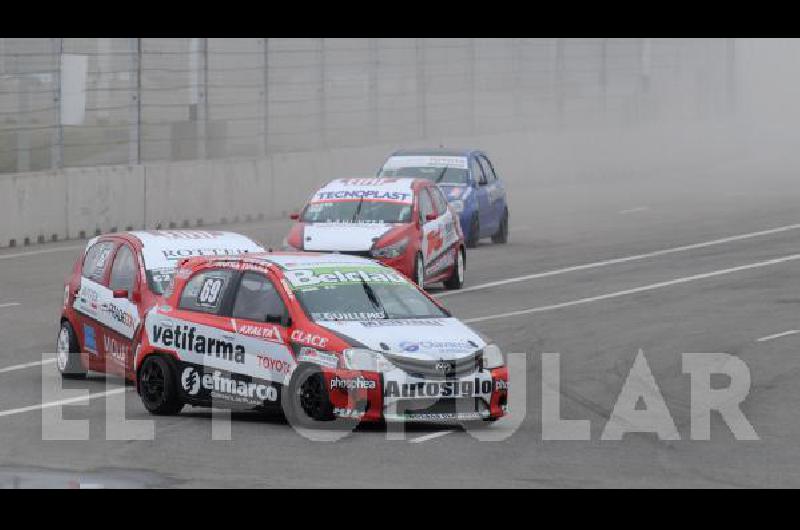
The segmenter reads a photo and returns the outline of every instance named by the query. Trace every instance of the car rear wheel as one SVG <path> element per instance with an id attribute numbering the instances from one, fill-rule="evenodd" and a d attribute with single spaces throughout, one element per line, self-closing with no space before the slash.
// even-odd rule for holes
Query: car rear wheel
<path id="1" fill-rule="evenodd" d="M 473 215 L 470 224 L 469 238 L 466 242 L 467 248 L 473 248 L 477 247 L 480 237 L 480 227 L 479 220 L 477 215 Z"/>
<path id="2" fill-rule="evenodd" d="M 447 289 L 456 290 L 463 288 L 465 273 L 465 250 L 461 247 L 457 249 L 457 253 L 455 263 L 451 277 L 443 283 Z"/>
<path id="3" fill-rule="evenodd" d="M 150 413 L 157 415 L 173 415 L 179 413 L 184 405 L 178 393 L 176 374 L 172 361 L 160 355 L 150 355 L 145 359 L 139 372 L 139 376 L 137 380 L 139 394 L 143 404 Z"/>
<path id="4" fill-rule="evenodd" d="M 61 327 L 57 342 L 57 367 L 63 379 L 81 379 L 86 377 L 86 370 L 82 363 L 80 355 L 80 349 L 76 335 L 71 325 L 68 321 L 63 321 Z"/>
<path id="5" fill-rule="evenodd" d="M 509 210 L 505 209 L 497 233 L 492 236 L 492 242 L 499 244 L 503 244 L 507 243 L 508 239 L 508 222 L 509 216 L 508 211 Z"/>

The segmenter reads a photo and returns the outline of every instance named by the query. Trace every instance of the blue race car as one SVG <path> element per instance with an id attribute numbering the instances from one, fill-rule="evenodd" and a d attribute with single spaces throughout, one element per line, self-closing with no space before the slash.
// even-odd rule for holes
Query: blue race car
<path id="1" fill-rule="evenodd" d="M 459 216 L 467 247 L 475 248 L 481 238 L 490 237 L 494 243 L 507 243 L 509 227 L 509 212 L 505 190 L 502 180 L 497 177 L 492 163 L 484 152 L 478 150 L 438 149 L 401 150 L 392 153 L 379 172 L 380 177 L 406 177 L 425 178 L 437 184 Z"/>

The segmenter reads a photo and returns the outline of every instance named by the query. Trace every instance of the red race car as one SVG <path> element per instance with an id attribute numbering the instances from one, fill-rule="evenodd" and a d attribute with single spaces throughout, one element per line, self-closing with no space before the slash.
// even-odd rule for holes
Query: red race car
<path id="1" fill-rule="evenodd" d="M 342 253 L 375 259 L 401 272 L 422 286 L 442 281 L 448 289 L 460 289 L 464 282 L 466 254 L 464 240 L 458 216 L 435 184 L 425 179 L 393 178 L 347 178 L 334 180 L 313 194 L 301 212 L 290 217 L 299 222 L 292 227 L 284 243 L 285 249 Z"/>
<path id="2" fill-rule="evenodd" d="M 162 303 L 148 312 L 135 358 L 137 389 L 145 407 L 153 414 L 176 414 L 187 404 L 194 406 L 282 410 L 294 423 L 307 426 L 343 418 L 349 421 L 493 421 L 506 414 L 508 402 L 508 374 L 501 349 L 455 318 L 446 309 L 402 274 L 368 259 L 337 254 L 265 253 L 226 258 L 193 258 L 182 263 L 176 272 L 174 287 Z"/>
<path id="3" fill-rule="evenodd" d="M 245 236 L 228 232 L 187 230 L 183 231 L 145 231 L 108 234 L 90 240 L 65 281 L 64 299 L 57 345 L 57 366 L 64 378 L 83 378 L 88 370 L 114 373 L 133 380 L 132 345 L 145 312 L 154 305 L 173 280 L 175 264 L 180 260 L 193 256 L 218 256 L 235 255 L 246 252 L 264 252 L 263 248 Z"/>

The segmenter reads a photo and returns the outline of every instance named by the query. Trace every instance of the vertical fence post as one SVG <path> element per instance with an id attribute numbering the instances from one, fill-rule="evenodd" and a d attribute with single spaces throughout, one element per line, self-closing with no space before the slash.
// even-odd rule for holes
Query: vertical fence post
<path id="1" fill-rule="evenodd" d="M 380 142 L 380 126 L 378 96 L 378 80 L 380 64 L 379 59 L 378 38 L 368 38 L 368 53 L 369 57 L 368 62 L 368 79 L 369 119 L 370 137 L 367 141 L 376 142 Z"/>
<path id="2" fill-rule="evenodd" d="M 554 85 L 556 105 L 556 117 L 558 129 L 563 129 L 565 124 L 564 107 L 565 100 L 564 51 L 565 42 L 563 38 L 555 38 L 554 69 Z"/>
<path id="3" fill-rule="evenodd" d="M 522 38 L 511 38 L 511 101 L 512 105 L 514 130 L 516 131 L 523 130 L 525 122 L 522 113 L 521 97 L 522 89 L 522 79 L 521 58 Z"/>
<path id="4" fill-rule="evenodd" d="M 52 39 L 53 52 L 55 57 L 53 73 L 55 93 L 53 100 L 55 109 L 55 115 L 54 134 L 52 139 L 51 152 L 51 168 L 56 169 L 62 167 L 63 163 L 63 130 L 61 110 L 62 108 L 62 77 L 61 73 L 63 50 L 63 38 Z"/>
<path id="5" fill-rule="evenodd" d="M 608 106 L 608 50 L 609 39 L 604 37 L 601 41 L 601 66 L 599 78 L 601 93 L 601 110 L 603 119 L 605 122 Z"/>
<path id="6" fill-rule="evenodd" d="M 727 112 L 730 116 L 736 114 L 737 108 L 737 84 L 738 80 L 737 69 L 737 56 L 736 54 L 737 38 L 727 38 L 725 43 L 726 45 L 726 61 L 727 65 L 726 78 Z"/>
<path id="7" fill-rule="evenodd" d="M 264 36 L 263 48 L 264 62 L 264 90 L 261 96 L 263 101 L 263 109 L 262 127 L 264 130 L 264 157 L 269 156 L 270 151 L 269 150 L 269 39 Z"/>
<path id="8" fill-rule="evenodd" d="M 417 38 L 415 42 L 416 56 L 416 79 L 417 101 L 417 117 L 419 129 L 419 134 L 421 139 L 427 139 L 427 124 L 426 93 L 427 89 L 426 82 L 426 68 L 425 47 L 426 43 L 424 38 Z"/>
<path id="9" fill-rule="evenodd" d="M 189 57 L 190 87 L 190 103 L 194 108 L 196 155 L 197 159 L 206 159 L 207 145 L 207 75 L 207 39 L 191 38 L 190 42 Z"/>
<path id="10" fill-rule="evenodd" d="M 327 124 L 326 101 L 326 81 L 327 83 L 326 67 L 325 38 L 317 38 L 318 50 L 318 59 L 319 63 L 318 74 L 319 81 L 318 104 L 318 147 L 325 148 L 327 141 Z"/>
<path id="11" fill-rule="evenodd" d="M 129 153 L 128 155 L 129 165 L 135 165 L 141 163 L 141 93 L 141 38 L 128 38 L 128 44 L 130 59 L 129 65 L 130 71 L 130 98 L 129 127 Z"/>
<path id="12" fill-rule="evenodd" d="M 468 108 L 469 130 L 471 135 L 476 135 L 478 130 L 476 115 L 476 85 L 477 81 L 476 76 L 476 38 L 469 38 L 467 44 L 467 73 L 466 88 L 468 92 Z"/>

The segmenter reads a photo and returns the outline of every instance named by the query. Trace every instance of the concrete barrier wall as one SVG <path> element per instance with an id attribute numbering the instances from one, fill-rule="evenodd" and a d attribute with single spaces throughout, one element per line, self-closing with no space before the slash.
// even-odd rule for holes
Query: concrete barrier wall
<path id="1" fill-rule="evenodd" d="M 348 176 L 372 176 L 396 145 L 373 145 L 369 146 L 278 154 L 262 158 L 153 163 L 134 166 L 103 166 L 14 175 L 0 175 L 0 246 L 19 246 L 58 239 L 76 239 L 117 230 L 149 228 L 181 228 L 280 218 L 297 209 L 318 186 L 333 178 Z M 663 178 L 665 173 L 696 169 L 743 154 L 735 139 L 725 135 L 732 129 L 722 122 L 688 128 L 603 131 L 585 131 L 579 134 L 525 133 L 431 139 L 427 145 L 479 147 L 489 152 L 499 174 L 507 181 L 511 194 L 515 188 L 572 184 L 585 179 Z"/>

